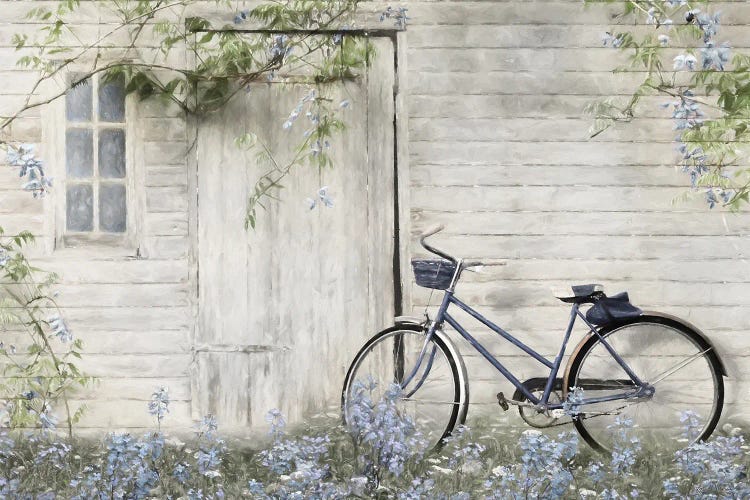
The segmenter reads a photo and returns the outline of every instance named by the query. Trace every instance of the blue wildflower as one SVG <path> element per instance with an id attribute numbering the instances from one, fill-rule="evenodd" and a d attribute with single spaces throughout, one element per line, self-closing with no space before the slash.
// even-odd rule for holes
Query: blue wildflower
<path id="1" fill-rule="evenodd" d="M 170 397 L 169 399 L 168 388 L 164 386 L 160 386 L 152 393 L 151 400 L 148 405 L 148 413 L 156 417 L 159 425 L 169 411 Z"/>
<path id="2" fill-rule="evenodd" d="M 63 318 L 59 314 L 55 313 L 48 318 L 47 322 L 52 331 L 53 335 L 59 339 L 63 342 L 69 342 L 73 340 L 73 336 Z"/>

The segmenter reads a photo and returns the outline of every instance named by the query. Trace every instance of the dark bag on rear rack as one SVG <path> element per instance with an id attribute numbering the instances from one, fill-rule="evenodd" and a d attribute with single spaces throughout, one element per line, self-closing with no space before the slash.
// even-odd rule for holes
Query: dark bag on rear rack
<path id="1" fill-rule="evenodd" d="M 640 316 L 643 311 L 630 303 L 628 293 L 623 292 L 612 296 L 599 299 L 586 313 L 586 319 L 591 323 L 598 326 L 608 323 Z"/>

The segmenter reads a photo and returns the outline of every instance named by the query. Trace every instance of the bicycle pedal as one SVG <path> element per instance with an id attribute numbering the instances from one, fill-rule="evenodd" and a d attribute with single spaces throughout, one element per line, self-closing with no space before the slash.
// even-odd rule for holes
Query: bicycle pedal
<path id="1" fill-rule="evenodd" d="M 496 398 L 497 396 L 498 403 L 503 410 L 506 411 L 509 409 L 509 404 L 504 395 L 503 392 L 498 392 Z"/>

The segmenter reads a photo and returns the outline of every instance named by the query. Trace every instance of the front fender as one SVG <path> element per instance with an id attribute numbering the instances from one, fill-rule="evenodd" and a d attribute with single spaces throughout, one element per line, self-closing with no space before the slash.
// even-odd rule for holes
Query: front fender
<path id="1" fill-rule="evenodd" d="M 440 338 L 445 344 L 453 356 L 460 364 L 461 371 L 465 373 L 465 368 L 463 360 L 457 348 L 448 335 L 443 330 L 439 329 L 436 329 L 434 334 Z M 425 329 L 426 327 L 426 321 L 422 318 L 410 316 L 399 316 L 394 319 L 395 326 L 406 326 L 414 328 Z"/>
<path id="2" fill-rule="evenodd" d="M 645 311 L 636 319 L 644 319 L 665 325 L 682 326 L 692 331 L 698 336 L 698 340 L 702 348 L 706 349 L 710 348 L 714 353 L 718 362 L 721 375 L 727 378 L 728 374 L 725 366 L 714 345 L 706 335 L 697 327 L 681 318 L 669 314 L 652 311 Z M 573 362 L 581 351 L 589 342 L 593 342 L 594 333 L 589 332 L 578 344 L 571 354 L 567 364 L 563 379 L 563 398 L 567 397 L 569 387 L 568 382 Z M 633 321 L 629 320 L 624 322 L 615 322 L 602 325 L 599 329 L 599 333 L 605 333 L 613 329 Z"/>
<path id="3" fill-rule="evenodd" d="M 395 325 L 407 324 L 412 325 L 421 325 L 425 324 L 425 319 L 413 316 L 396 316 L 394 320 Z"/>

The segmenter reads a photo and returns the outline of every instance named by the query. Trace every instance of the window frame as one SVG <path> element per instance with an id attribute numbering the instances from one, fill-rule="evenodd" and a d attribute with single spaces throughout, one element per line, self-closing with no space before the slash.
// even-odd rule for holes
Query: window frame
<path id="1" fill-rule="evenodd" d="M 66 111 L 66 95 L 62 95 L 50 105 L 46 122 L 50 131 L 43 139 L 45 146 L 49 146 L 50 154 L 49 168 L 53 175 L 52 195 L 54 206 L 54 214 L 52 223 L 54 228 L 54 248 L 99 247 L 107 247 L 124 250 L 129 253 L 137 252 L 140 239 L 140 228 L 138 212 L 141 206 L 141 201 L 136 190 L 136 178 L 138 174 L 136 163 L 137 122 L 136 107 L 137 102 L 133 95 L 126 95 L 124 122 L 103 122 L 99 120 L 98 111 L 99 89 L 101 74 L 92 76 L 97 80 L 92 91 L 92 115 L 90 121 L 76 122 L 68 121 Z M 76 178 L 68 179 L 66 164 L 66 133 L 69 128 L 94 129 L 92 166 L 93 170 L 92 174 L 85 183 L 90 183 L 96 193 L 107 180 L 99 177 L 98 156 L 98 142 L 99 132 L 105 129 L 119 129 L 125 132 L 125 177 L 123 181 L 115 180 L 114 184 L 121 184 L 125 186 L 126 228 L 124 233 L 112 233 L 104 232 L 99 229 L 99 197 L 95 193 L 93 199 L 93 229 L 89 232 L 68 231 L 67 226 L 67 185 L 78 183 Z M 82 72 L 72 68 L 65 75 L 66 89 L 74 77 Z"/>

